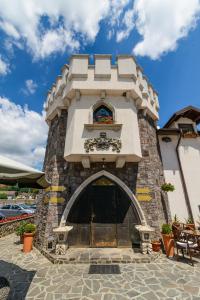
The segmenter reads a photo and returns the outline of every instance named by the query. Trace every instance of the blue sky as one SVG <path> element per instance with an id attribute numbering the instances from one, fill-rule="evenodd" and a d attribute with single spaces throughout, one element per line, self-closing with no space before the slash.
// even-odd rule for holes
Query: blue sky
<path id="1" fill-rule="evenodd" d="M 1 143 L 0 148 L 0 153 L 34 166 L 40 166 L 43 160 L 47 131 L 47 127 L 44 122 L 43 104 L 48 90 L 54 82 L 62 66 L 67 63 L 72 53 L 87 53 L 92 55 L 96 53 L 108 53 L 113 55 L 113 62 L 117 54 L 134 54 L 152 84 L 159 94 L 160 108 L 160 115 L 159 126 L 163 125 L 175 111 L 189 105 L 200 107 L 199 85 L 200 71 L 200 5 L 199 0 L 168 0 L 137 0 L 133 1 L 125 0 L 103 0 L 99 2 L 92 0 L 87 0 L 83 2 L 79 0 L 48 0 L 32 0 L 28 1 L 20 0 L 13 1 L 9 0 L 0 0 L 0 117 L 1 121 L 0 130 Z M 24 147 L 25 142 L 28 146 Z"/>

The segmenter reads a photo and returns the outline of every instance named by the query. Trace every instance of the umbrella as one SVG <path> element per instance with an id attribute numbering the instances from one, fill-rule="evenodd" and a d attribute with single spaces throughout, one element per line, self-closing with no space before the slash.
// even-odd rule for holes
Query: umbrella
<path id="1" fill-rule="evenodd" d="M 44 172 L 42 172 L 38 170 L 8 158 L 0 155 L 0 184 L 13 185 L 19 184 L 17 185 L 20 187 L 43 188 L 49 187 L 50 183 L 46 180 Z"/>

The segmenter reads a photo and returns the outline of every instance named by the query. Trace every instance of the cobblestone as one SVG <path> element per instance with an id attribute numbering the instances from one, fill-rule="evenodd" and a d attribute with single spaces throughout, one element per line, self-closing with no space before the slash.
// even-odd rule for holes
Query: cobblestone
<path id="1" fill-rule="evenodd" d="M 167 259 L 163 254 L 153 262 L 149 263 L 139 263 L 119 264 L 121 274 L 109 274 L 105 275 L 101 274 L 88 274 L 90 265 L 88 264 L 57 264 L 53 264 L 42 255 L 35 247 L 31 253 L 25 254 L 21 251 L 22 245 L 17 243 L 18 239 L 14 234 L 0 239 L 0 250 L 1 254 L 0 269 L 0 276 L 4 276 L 9 280 L 11 287 L 11 292 L 8 300 L 21 300 L 25 299 L 30 300 L 67 300 L 71 299 L 76 300 L 126 300 L 130 299 L 139 300 L 169 299 L 180 300 L 188 299 L 192 300 L 196 300 L 200 299 L 200 260 L 196 258 L 194 267 L 190 266 L 187 261 L 177 261 Z"/>

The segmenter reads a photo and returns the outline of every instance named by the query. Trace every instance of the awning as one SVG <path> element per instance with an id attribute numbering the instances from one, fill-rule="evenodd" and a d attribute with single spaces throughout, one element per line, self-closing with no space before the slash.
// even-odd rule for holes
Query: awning
<path id="1" fill-rule="evenodd" d="M 44 172 L 42 172 L 36 169 L 30 167 L 18 162 L 8 158 L 0 155 L 0 184 L 13 185 L 19 184 L 17 185 L 20 187 L 40 188 L 45 188 L 49 186 L 51 184 L 46 180 Z"/>

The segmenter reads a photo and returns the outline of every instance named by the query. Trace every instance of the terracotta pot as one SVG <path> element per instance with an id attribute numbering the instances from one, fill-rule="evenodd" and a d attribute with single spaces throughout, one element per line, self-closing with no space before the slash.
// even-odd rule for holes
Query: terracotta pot
<path id="1" fill-rule="evenodd" d="M 20 235 L 20 243 L 23 244 L 24 242 L 24 235 L 22 235 L 24 234 Z"/>
<path id="2" fill-rule="evenodd" d="M 31 251 L 32 250 L 32 246 L 33 242 L 34 233 L 24 233 L 24 239 L 23 248 L 23 252 L 27 253 Z"/>
<path id="3" fill-rule="evenodd" d="M 173 257 L 174 255 L 174 240 L 172 236 L 173 235 L 167 234 L 162 234 L 163 241 L 165 250 L 167 257 Z"/>
<path id="4" fill-rule="evenodd" d="M 152 250 L 155 252 L 159 252 L 161 247 L 161 243 L 159 242 L 152 242 Z"/>

